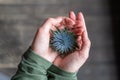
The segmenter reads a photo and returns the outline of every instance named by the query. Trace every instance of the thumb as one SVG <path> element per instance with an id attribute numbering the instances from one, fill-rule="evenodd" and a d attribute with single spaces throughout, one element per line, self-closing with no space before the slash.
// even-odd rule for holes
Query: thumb
<path id="1" fill-rule="evenodd" d="M 61 17 L 59 18 L 49 18 L 43 23 L 42 28 L 44 28 L 45 31 L 49 32 L 51 28 L 52 29 L 54 30 L 55 28 L 55 26 L 57 26 L 62 22 L 63 18 Z"/>
<path id="2" fill-rule="evenodd" d="M 81 51 L 80 55 L 85 55 L 83 56 L 88 57 L 89 56 L 89 52 L 91 44 L 91 43 L 88 37 L 87 31 L 85 30 L 82 35 L 82 41 L 81 50 L 79 51 Z"/>

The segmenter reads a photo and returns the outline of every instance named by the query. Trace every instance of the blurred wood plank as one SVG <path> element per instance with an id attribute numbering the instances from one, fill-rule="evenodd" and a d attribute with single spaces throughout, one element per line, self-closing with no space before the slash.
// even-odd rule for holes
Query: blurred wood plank
<path id="1" fill-rule="evenodd" d="M 0 0 L 0 4 L 8 4 L 6 5 L 13 4 L 19 4 L 17 5 L 22 4 L 56 4 L 67 3 L 69 1 L 65 0 L 48 0 L 50 1 L 46 0 Z"/>
<path id="2" fill-rule="evenodd" d="M 87 29 L 88 29 L 89 36 L 92 43 L 92 44 L 90 52 L 90 56 L 86 63 L 85 64 L 80 70 L 78 74 L 78 80 L 117 80 L 116 71 L 115 60 L 113 46 L 113 42 L 111 28 L 111 23 L 109 11 L 109 8 L 107 0 L 56 0 L 8 0 L 0 0 L 0 71 L 10 76 L 10 77 L 15 73 L 17 66 L 19 63 L 21 59 L 22 54 L 26 51 L 29 46 L 30 46 L 33 39 L 36 31 L 38 27 L 42 24 L 45 19 L 49 17 L 64 16 L 68 16 L 68 12 L 72 10 L 76 13 L 82 11 L 85 17 Z"/>

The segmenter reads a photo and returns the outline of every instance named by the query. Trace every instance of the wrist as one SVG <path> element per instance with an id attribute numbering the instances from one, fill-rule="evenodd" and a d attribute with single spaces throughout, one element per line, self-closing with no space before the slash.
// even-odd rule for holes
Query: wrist
<path id="1" fill-rule="evenodd" d="M 74 73 L 78 72 L 79 69 L 76 69 L 76 67 L 72 68 L 73 67 L 69 66 L 64 65 L 66 66 L 62 65 L 58 65 L 60 66 L 56 66 L 63 70 L 70 73 Z"/>
<path id="2" fill-rule="evenodd" d="M 33 47 L 31 45 L 31 49 L 34 53 L 48 61 L 52 63 L 52 59 L 51 61 L 48 55 L 47 56 L 48 53 L 41 50 Z"/>
<path id="3" fill-rule="evenodd" d="M 60 76 L 61 75 L 62 76 L 61 80 L 64 78 L 62 77 L 66 77 L 66 80 L 76 80 L 77 78 L 77 72 L 70 72 L 66 71 L 59 67 L 53 64 L 48 70 L 48 74 L 49 72 L 52 73 L 50 72 L 55 73 L 52 75 L 56 74 L 54 75 L 59 75 Z"/>
<path id="4" fill-rule="evenodd" d="M 25 52 L 24 56 L 23 54 L 23 58 L 24 58 L 29 61 L 35 63 L 37 65 L 43 65 L 44 66 L 45 64 L 45 68 L 47 66 L 51 67 L 50 66 L 53 64 L 51 63 L 42 57 L 38 55 L 30 48 Z M 47 63 L 47 64 L 46 65 L 46 63 Z"/>

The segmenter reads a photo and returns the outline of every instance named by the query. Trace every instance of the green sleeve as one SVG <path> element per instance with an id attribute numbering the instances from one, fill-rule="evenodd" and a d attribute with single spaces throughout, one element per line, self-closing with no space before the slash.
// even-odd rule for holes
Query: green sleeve
<path id="1" fill-rule="evenodd" d="M 78 73 L 70 73 L 63 70 L 59 68 L 54 65 L 53 65 L 48 69 L 47 74 L 48 72 L 48 80 L 77 80 L 77 76 L 75 75 Z"/>
<path id="2" fill-rule="evenodd" d="M 18 69 L 16 73 L 12 78 L 11 80 L 48 80 L 46 74 L 47 76 L 47 70 L 52 64 L 46 60 L 45 60 L 41 57 L 37 55 L 30 49 L 28 49 L 23 56 L 21 61 L 18 67 Z"/>
<path id="3" fill-rule="evenodd" d="M 71 73 L 64 71 L 61 69 L 57 67 L 48 61 L 34 53 L 31 49 L 28 49 L 23 56 L 21 61 L 18 67 L 18 69 L 16 73 L 11 79 L 12 80 L 77 80 L 76 74 L 75 73 Z"/>

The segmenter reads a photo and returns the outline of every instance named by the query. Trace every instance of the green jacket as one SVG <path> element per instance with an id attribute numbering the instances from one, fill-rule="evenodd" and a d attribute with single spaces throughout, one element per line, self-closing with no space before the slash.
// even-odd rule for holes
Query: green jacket
<path id="1" fill-rule="evenodd" d="M 57 67 L 48 61 L 41 57 L 37 55 L 30 49 L 28 49 L 23 56 L 21 61 L 18 67 L 18 69 L 16 73 L 12 78 L 11 80 L 77 80 L 77 78 L 76 73 L 70 73 L 63 70 Z"/>

